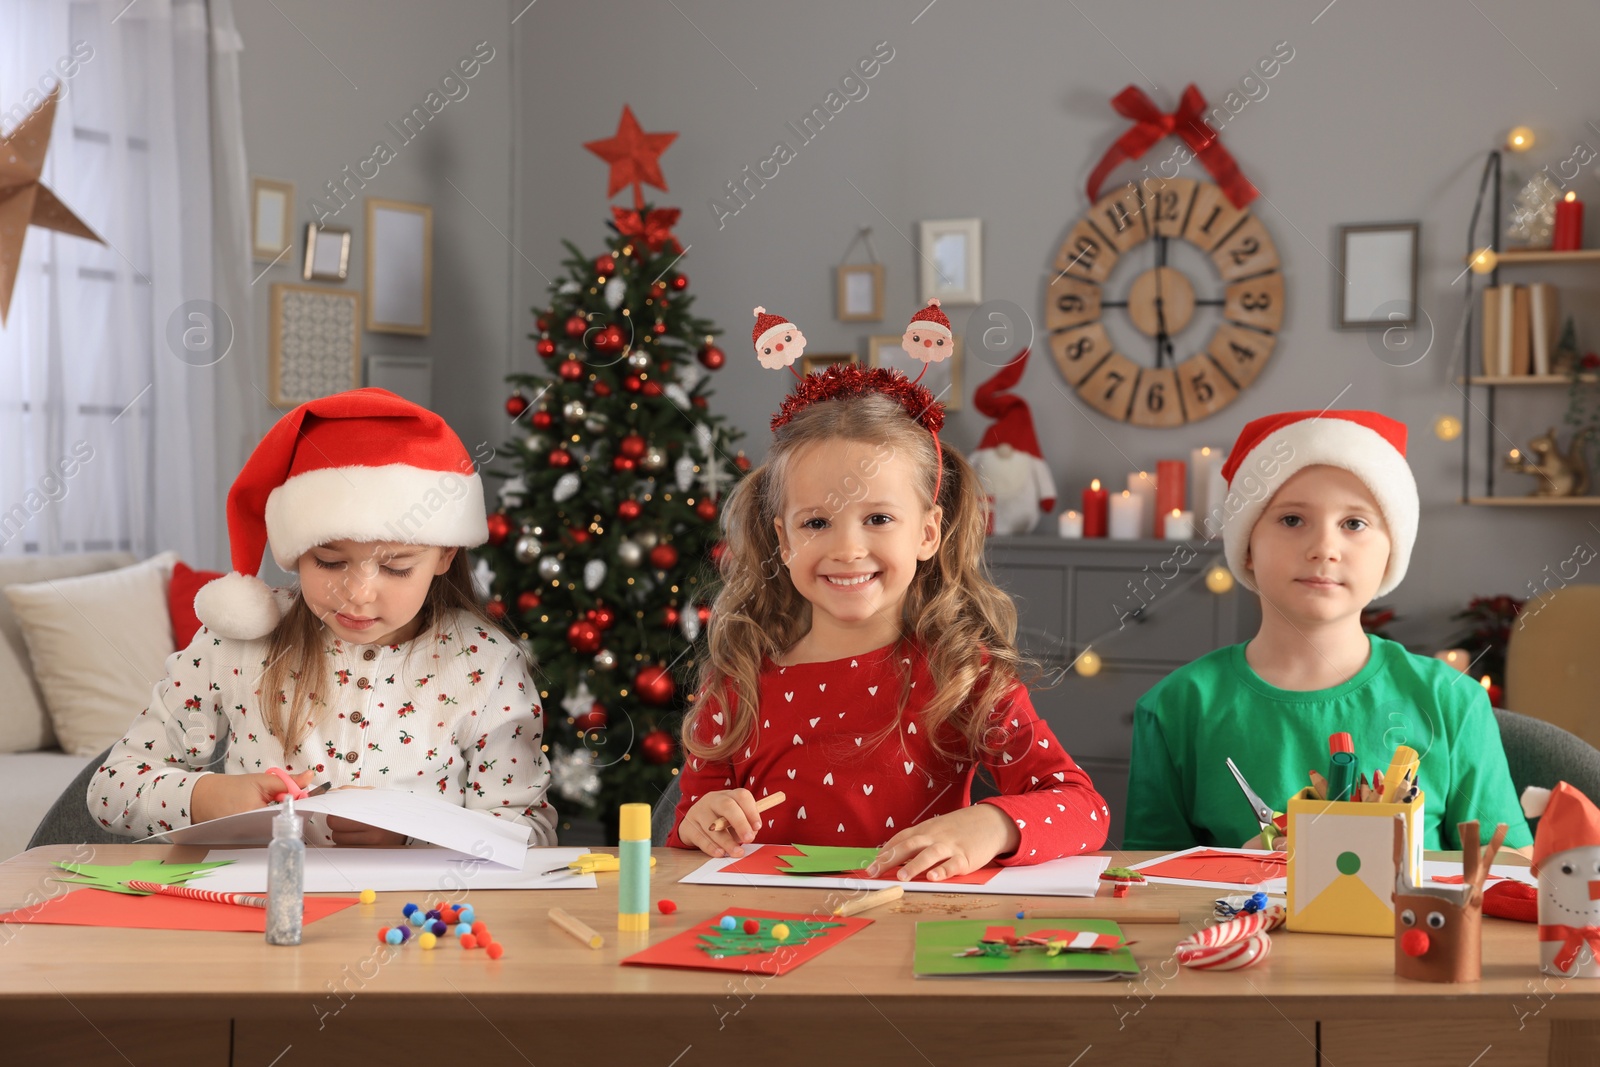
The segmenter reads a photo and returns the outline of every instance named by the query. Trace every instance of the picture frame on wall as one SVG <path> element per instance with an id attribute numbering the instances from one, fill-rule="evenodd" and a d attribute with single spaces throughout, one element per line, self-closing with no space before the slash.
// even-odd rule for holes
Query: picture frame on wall
<path id="1" fill-rule="evenodd" d="M 800 362 L 800 372 L 802 376 L 823 370 L 832 365 L 845 364 L 854 364 L 858 362 L 857 354 L 853 352 L 827 353 L 807 354 L 802 356 Z"/>
<path id="2" fill-rule="evenodd" d="M 292 229 L 294 189 L 293 183 L 260 177 L 251 177 L 251 235 L 252 257 L 255 261 L 272 263 L 282 258 L 293 245 Z"/>
<path id="3" fill-rule="evenodd" d="M 1411 326 L 1417 322 L 1418 252 L 1420 241 L 1420 222 L 1398 222 L 1339 226 L 1338 235 L 1338 328 L 1350 330 Z"/>
<path id="4" fill-rule="evenodd" d="M 836 318 L 841 321 L 881 321 L 883 317 L 884 267 L 878 262 L 865 264 L 843 265 L 836 268 Z"/>
<path id="5" fill-rule="evenodd" d="M 306 225 L 306 244 L 302 272 L 303 278 L 309 281 L 343 281 L 347 279 L 352 239 L 351 232 L 345 228 L 321 226 L 313 222 Z"/>
<path id="6" fill-rule="evenodd" d="M 360 386 L 361 371 L 360 350 L 361 314 L 359 293 L 316 286 L 279 283 L 270 287 L 269 400 L 281 409 Z"/>
<path id="7" fill-rule="evenodd" d="M 954 337 L 952 354 L 943 361 L 926 364 L 907 355 L 902 348 L 903 334 L 890 335 L 874 335 L 868 339 L 868 367 L 873 368 L 885 367 L 899 370 L 914 381 L 921 375 L 920 384 L 930 390 L 947 411 L 959 410 L 962 402 L 962 374 L 964 355 L 963 338 Z"/>
<path id="8" fill-rule="evenodd" d="M 368 197 L 365 202 L 366 220 L 366 330 L 373 332 L 427 336 L 431 331 L 432 241 L 433 214 L 429 205 Z"/>
<path id="9" fill-rule="evenodd" d="M 981 219 L 922 220 L 919 224 L 919 246 L 921 293 L 920 298 L 923 306 L 936 297 L 945 305 L 975 305 L 982 302 L 982 262 Z"/>
<path id="10" fill-rule="evenodd" d="M 366 357 L 366 385 L 384 389 L 431 411 L 431 393 L 433 362 L 430 357 L 375 354 Z"/>

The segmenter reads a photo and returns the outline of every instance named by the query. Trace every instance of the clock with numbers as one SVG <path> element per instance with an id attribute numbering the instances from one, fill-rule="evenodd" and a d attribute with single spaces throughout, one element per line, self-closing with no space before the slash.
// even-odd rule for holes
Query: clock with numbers
<path id="1" fill-rule="evenodd" d="M 1284 312 L 1284 283 L 1275 246 L 1260 218 L 1235 207 L 1214 183 L 1182 178 L 1145 180 L 1105 196 L 1074 224 L 1059 252 L 1048 291 L 1046 321 L 1051 350 L 1059 369 L 1086 404 L 1108 417 L 1147 427 L 1173 427 L 1208 417 L 1225 407 L 1254 382 L 1272 353 Z M 1211 262 L 1217 276 L 1198 282 L 1167 262 L 1172 240 L 1186 241 Z M 1199 307 L 1219 307 L 1220 323 L 1202 345 L 1176 347 Z M 1125 295 L 1107 290 L 1106 283 L 1118 262 L 1133 255 L 1149 265 L 1134 275 Z M 1140 345 L 1118 351 L 1105 327 L 1106 314 L 1125 314 Z"/>

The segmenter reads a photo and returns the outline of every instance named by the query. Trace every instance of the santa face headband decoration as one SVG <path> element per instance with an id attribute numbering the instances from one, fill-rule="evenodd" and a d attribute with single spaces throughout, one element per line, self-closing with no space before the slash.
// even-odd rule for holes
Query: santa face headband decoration
<path id="1" fill-rule="evenodd" d="M 902 348 L 910 357 L 926 364 L 939 362 L 950 357 L 954 351 L 954 339 L 949 320 L 941 310 L 941 301 L 933 297 L 925 307 L 914 315 L 902 337 Z"/>
<path id="2" fill-rule="evenodd" d="M 764 307 L 758 306 L 753 309 L 756 321 L 751 334 L 760 365 L 768 369 L 779 369 L 790 366 L 803 355 L 806 342 L 804 335 L 793 323 L 779 315 L 768 314 Z"/>

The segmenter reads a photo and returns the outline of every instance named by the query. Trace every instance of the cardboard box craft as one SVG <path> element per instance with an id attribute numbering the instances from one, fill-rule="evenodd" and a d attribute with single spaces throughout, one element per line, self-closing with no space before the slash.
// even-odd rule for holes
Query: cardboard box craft
<path id="1" fill-rule="evenodd" d="M 1421 883 L 1424 792 L 1409 804 L 1321 801 L 1308 787 L 1288 802 L 1287 927 L 1292 931 L 1394 937 L 1393 896 L 1396 879 L 1394 856 L 1394 818 L 1400 814 L 1406 816 L 1410 843 L 1409 872 L 1412 883 Z"/>

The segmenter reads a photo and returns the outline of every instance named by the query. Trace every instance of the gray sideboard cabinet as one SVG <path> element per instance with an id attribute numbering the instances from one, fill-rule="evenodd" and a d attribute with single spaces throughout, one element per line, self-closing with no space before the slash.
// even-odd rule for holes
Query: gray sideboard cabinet
<path id="1" fill-rule="evenodd" d="M 1121 845 L 1134 709 L 1137 699 L 1168 672 L 1216 648 L 1250 639 L 1259 627 L 1259 605 L 1255 595 L 1237 584 L 1223 595 L 1211 592 L 1204 579 L 1209 570 L 1225 564 L 1221 542 L 1070 540 L 1034 535 L 989 538 L 986 555 L 993 581 L 1013 597 L 1019 612 L 1018 646 L 1045 672 L 1030 688 L 1033 703 L 1071 755 L 1088 772 L 1112 809 L 1109 847 Z M 1070 668 L 1086 647 L 1099 655 L 1102 664 L 1099 673 L 1088 677 Z"/>

